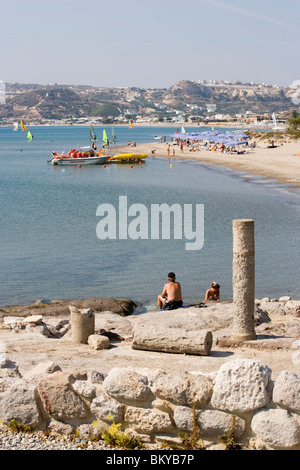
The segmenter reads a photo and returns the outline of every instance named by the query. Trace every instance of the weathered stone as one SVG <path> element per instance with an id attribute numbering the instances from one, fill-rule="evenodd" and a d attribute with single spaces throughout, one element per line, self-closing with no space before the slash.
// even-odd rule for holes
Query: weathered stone
<path id="1" fill-rule="evenodd" d="M 49 425 L 48 423 L 48 428 L 50 432 L 54 434 L 65 435 L 69 436 L 73 434 L 74 433 L 74 429 L 71 425 L 63 423 L 59 421 L 52 419 L 51 419 Z"/>
<path id="2" fill-rule="evenodd" d="M 132 326 L 130 321 L 125 317 L 115 313 L 111 312 L 104 311 L 100 313 L 95 313 L 95 332 L 99 333 L 104 330 L 109 332 L 113 332 L 123 337 L 130 337 L 132 334 Z"/>
<path id="3" fill-rule="evenodd" d="M 201 435 L 212 436 L 216 437 L 221 435 L 229 431 L 233 428 L 233 437 L 238 438 L 243 434 L 245 430 L 245 421 L 238 417 L 231 414 L 226 413 L 222 411 L 214 410 L 205 410 L 197 413 L 197 421 Z"/>
<path id="4" fill-rule="evenodd" d="M 43 316 L 41 315 L 31 315 L 23 319 L 24 323 L 35 325 L 40 325 L 43 320 Z"/>
<path id="5" fill-rule="evenodd" d="M 24 374 L 24 378 L 29 381 L 36 380 L 34 379 L 39 380 L 43 377 L 45 377 L 57 371 L 61 371 L 61 370 L 60 366 L 51 361 L 47 361 L 38 364 L 35 367 Z"/>
<path id="6" fill-rule="evenodd" d="M 194 428 L 194 414 L 193 410 L 189 407 L 183 406 L 177 406 L 174 411 L 174 420 L 176 428 L 180 431 L 185 432 L 192 432 Z"/>
<path id="7" fill-rule="evenodd" d="M 161 411 L 171 414 L 173 413 L 173 409 L 174 405 L 165 400 L 163 400 L 159 398 L 156 398 L 152 403 L 153 408 L 155 408 Z"/>
<path id="8" fill-rule="evenodd" d="M 9 316 L 7 316 L 3 318 L 3 323 L 6 325 L 12 325 L 20 323 L 23 323 L 24 318 Z"/>
<path id="9" fill-rule="evenodd" d="M 144 433 L 163 432 L 171 432 L 174 428 L 171 420 L 168 414 L 158 410 L 142 408 L 130 407 L 130 406 L 126 408 L 125 416 L 124 418 L 126 423 L 128 423 L 135 431 Z"/>
<path id="10" fill-rule="evenodd" d="M 270 323 L 271 321 L 270 317 L 268 316 L 267 312 L 265 312 L 260 308 L 256 307 L 255 310 L 254 317 L 255 325 L 257 326 L 263 323 Z"/>
<path id="11" fill-rule="evenodd" d="M 90 399 L 94 397 L 96 392 L 96 387 L 91 383 L 87 381 L 78 380 L 74 382 L 72 386 L 76 393 L 81 396 L 87 399 Z"/>
<path id="12" fill-rule="evenodd" d="M 300 412 L 300 377 L 295 374 L 291 372 L 286 371 L 282 371 L 276 379 L 275 382 L 273 392 L 273 402 L 281 406 L 295 411 Z"/>
<path id="13" fill-rule="evenodd" d="M 95 312 L 109 311 L 124 316 L 131 315 L 137 306 L 132 300 L 126 299 L 120 299 L 102 298 L 94 297 L 96 298 L 83 299 L 85 300 L 80 299 L 72 300 L 71 304 L 78 308 L 91 308 Z M 24 317 L 33 314 L 41 314 L 45 317 L 49 317 L 64 316 L 69 314 L 69 301 L 61 301 L 57 300 L 47 304 L 38 304 L 27 306 L 18 306 L 10 309 L 10 316 L 14 315 L 15 316 Z M 8 316 L 8 312 L 4 311 L 3 317 Z"/>
<path id="14" fill-rule="evenodd" d="M 113 368 L 108 374 L 103 383 L 103 387 L 106 393 L 111 396 L 121 401 L 123 400 L 131 402 L 132 401 L 143 401 L 149 399 L 151 392 L 150 388 L 148 385 L 148 381 L 147 377 L 125 368 Z"/>
<path id="15" fill-rule="evenodd" d="M 65 419 L 84 418 L 88 416 L 89 411 L 87 406 L 73 388 L 72 385 L 76 380 L 76 376 L 67 372 L 55 372 L 55 373 L 41 380 L 38 386 L 39 392 L 45 411 L 52 417 L 63 420 Z"/>
<path id="16" fill-rule="evenodd" d="M 202 406 L 206 404 L 209 400 L 212 394 L 213 388 L 213 384 L 212 380 L 208 377 L 204 375 L 200 374 L 188 374 L 189 389 L 188 390 L 188 404 L 192 405 L 193 404 L 197 404 L 197 406 Z"/>
<path id="17" fill-rule="evenodd" d="M 284 304 L 282 303 L 271 301 L 267 302 L 261 302 L 259 308 L 263 311 L 268 315 L 272 317 L 272 315 L 285 315 L 285 313 Z"/>
<path id="18" fill-rule="evenodd" d="M 37 405 L 37 397 L 38 399 L 37 389 L 35 385 L 27 382 L 23 379 L 17 379 L 9 377 L 5 379 L 0 379 L 0 418 L 6 422 L 9 422 L 14 419 L 24 425 L 28 425 L 34 428 L 40 424 L 42 418 Z"/>
<path id="19" fill-rule="evenodd" d="M 88 337 L 88 343 L 92 348 L 96 350 L 109 349 L 110 344 L 109 339 L 108 337 L 96 334 L 93 334 Z"/>
<path id="20" fill-rule="evenodd" d="M 247 359 L 237 359 L 222 365 L 217 373 L 211 402 L 212 406 L 221 410 L 242 413 L 255 410 L 263 407 L 268 403 L 270 399 L 268 388 L 271 375 L 271 371 L 268 366 L 259 361 Z"/>
<path id="21" fill-rule="evenodd" d="M 187 390 L 187 379 L 186 374 L 179 375 L 175 376 L 170 375 L 165 372 L 159 372 L 152 382 L 151 387 L 154 394 L 158 397 L 175 402 L 176 403 L 184 405 L 188 403 Z"/>
<path id="22" fill-rule="evenodd" d="M 12 361 L 5 358 L 4 357 L 1 361 L 1 352 L 0 355 L 0 378 L 12 377 L 15 378 L 21 378 L 22 376 L 17 365 Z"/>
<path id="23" fill-rule="evenodd" d="M 263 442 L 273 448 L 290 449 L 300 444 L 300 430 L 297 422 L 286 410 L 278 409 L 269 409 L 267 410 L 259 410 L 254 416 L 251 423 L 252 430 Z"/>
<path id="24" fill-rule="evenodd" d="M 102 373 L 98 371 L 92 370 L 93 371 L 89 371 L 87 375 L 87 380 L 91 383 L 99 383 L 97 384 L 103 383 L 104 379 L 106 378 L 107 374 Z"/>
<path id="25" fill-rule="evenodd" d="M 92 312 L 92 309 L 79 309 L 71 305 L 69 306 L 71 317 L 71 322 L 72 342 L 76 344 L 86 344 L 88 340 L 89 336 L 94 334 L 95 326 L 95 318 Z"/>
<path id="26" fill-rule="evenodd" d="M 93 435 L 93 431 L 94 429 L 92 424 L 83 424 L 79 426 L 78 426 L 77 430 L 76 430 L 79 435 L 81 438 L 89 440 L 92 435 Z"/>
<path id="27" fill-rule="evenodd" d="M 186 405 L 196 403 L 202 405 L 206 403 L 209 399 L 212 391 L 212 381 L 203 375 L 192 375 L 187 373 L 183 373 L 179 375 L 173 376 L 164 372 L 159 372 L 152 381 L 151 388 L 154 394 L 159 397 L 181 405 Z"/>
<path id="28" fill-rule="evenodd" d="M 186 331 L 185 329 L 177 328 L 159 328 L 155 325 L 151 325 L 137 324 L 133 331 L 132 349 L 137 349 L 175 353 L 182 353 L 198 355 L 209 355 L 212 345 L 212 333 L 206 330 L 192 331 Z"/>
<path id="29" fill-rule="evenodd" d="M 279 302 L 287 302 L 291 300 L 291 297 L 287 296 L 283 296 L 279 298 Z"/>
<path id="30" fill-rule="evenodd" d="M 296 306 L 287 310 L 286 312 L 288 315 L 292 315 L 297 318 L 299 318 L 300 316 L 300 305 L 298 306 Z"/>
<path id="31" fill-rule="evenodd" d="M 296 308 L 297 310 L 299 306 L 300 308 L 300 300 L 298 301 L 290 301 L 286 302 L 284 306 L 283 307 L 284 311 L 288 314 L 290 314 L 290 312 L 294 312 Z"/>
<path id="32" fill-rule="evenodd" d="M 114 422 L 118 423 L 122 422 L 124 414 L 124 406 L 113 399 L 104 394 L 96 396 L 92 402 L 91 406 L 91 410 L 95 415 L 98 418 L 104 421 L 109 421 L 113 420 Z"/>
<path id="33" fill-rule="evenodd" d="M 72 303 L 78 308 L 92 308 L 93 312 L 98 312 L 109 311 L 118 314 L 122 316 L 128 316 L 132 314 L 137 306 L 132 300 L 128 299 L 96 298 L 91 298 L 84 300 L 73 301 Z"/>

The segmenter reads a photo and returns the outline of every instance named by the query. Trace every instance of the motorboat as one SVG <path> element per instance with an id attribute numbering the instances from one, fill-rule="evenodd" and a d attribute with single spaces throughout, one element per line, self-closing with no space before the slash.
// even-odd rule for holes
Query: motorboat
<path id="1" fill-rule="evenodd" d="M 96 165 L 103 164 L 111 156 L 106 154 L 92 150 L 85 152 L 77 151 L 73 149 L 67 154 L 60 154 L 56 152 L 52 152 L 52 157 L 51 162 L 53 166 L 57 165 L 61 166 L 62 165 L 70 166 L 71 165 Z"/>

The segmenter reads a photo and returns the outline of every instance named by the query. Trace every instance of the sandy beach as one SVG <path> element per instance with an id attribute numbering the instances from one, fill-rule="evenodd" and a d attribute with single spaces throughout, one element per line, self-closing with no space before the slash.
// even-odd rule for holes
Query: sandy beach
<path id="1" fill-rule="evenodd" d="M 200 150 L 190 151 L 190 148 L 184 147 L 182 152 L 179 146 L 174 144 L 174 142 L 170 142 L 170 156 L 167 152 L 168 142 L 162 142 L 158 141 L 147 144 L 139 144 L 135 147 L 129 147 L 127 146 L 115 148 L 120 153 L 129 151 L 133 153 L 144 153 L 151 158 L 153 150 L 155 157 L 167 157 L 171 159 L 178 159 L 182 160 L 189 159 L 229 168 L 233 170 L 261 176 L 270 179 L 275 180 L 280 184 L 286 184 L 300 189 L 300 141 L 291 141 L 284 143 L 275 143 L 276 148 L 268 148 L 268 141 L 258 142 L 256 148 L 249 148 L 246 154 L 241 155 L 235 154 L 223 153 L 219 151 Z M 251 144 L 251 139 L 248 144 Z M 174 149 L 175 155 L 173 153 Z"/>

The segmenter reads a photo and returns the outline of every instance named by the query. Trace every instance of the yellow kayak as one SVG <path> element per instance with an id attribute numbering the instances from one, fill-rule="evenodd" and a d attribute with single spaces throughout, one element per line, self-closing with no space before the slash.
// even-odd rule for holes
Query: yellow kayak
<path id="1" fill-rule="evenodd" d="M 129 162 L 134 162 L 143 160 L 148 157 L 147 156 L 146 154 L 138 154 L 132 153 L 129 153 L 125 154 L 118 154 L 113 156 L 108 159 L 108 162 L 114 161 L 118 161 L 118 162 L 122 161 Z"/>

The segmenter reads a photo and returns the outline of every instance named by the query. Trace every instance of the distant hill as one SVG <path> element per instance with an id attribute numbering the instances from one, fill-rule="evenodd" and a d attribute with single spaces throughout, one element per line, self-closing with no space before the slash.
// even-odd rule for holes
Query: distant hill
<path id="1" fill-rule="evenodd" d="M 35 84 L 6 84 L 6 103 L 0 106 L 0 118 L 15 119 L 24 119 L 34 121 L 40 121 L 44 119 L 55 119 L 78 118 L 90 116 L 98 117 L 138 115 L 145 116 L 157 115 L 164 116 L 179 112 L 186 115 L 196 114 L 201 115 L 207 114 L 209 105 L 219 113 L 235 115 L 240 113 L 251 112 L 260 114 L 265 113 L 278 113 L 295 109 L 300 110 L 292 101 L 292 97 L 295 90 L 291 88 L 278 87 L 274 85 L 216 81 L 191 81 L 183 80 L 167 89 L 146 89 L 129 87 L 117 88 L 102 88 L 87 86 L 55 85 L 44 86 Z"/>

